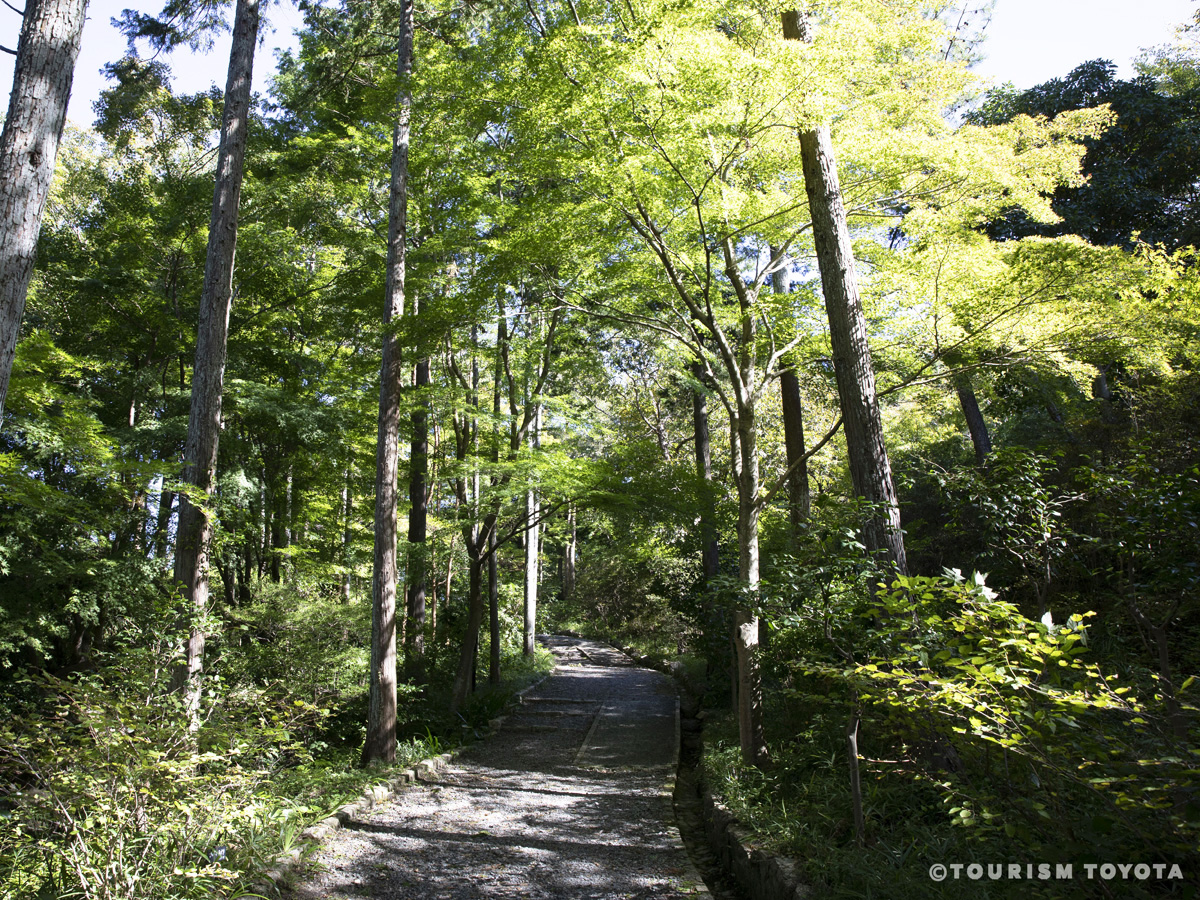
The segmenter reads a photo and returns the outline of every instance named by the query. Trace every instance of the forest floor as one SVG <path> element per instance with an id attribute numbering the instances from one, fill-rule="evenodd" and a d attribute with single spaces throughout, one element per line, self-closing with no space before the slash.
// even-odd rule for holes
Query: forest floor
<path id="1" fill-rule="evenodd" d="M 393 801 L 349 822 L 314 855 L 290 896 L 296 900 L 416 900 L 471 900 L 475 898 L 571 898 L 575 900 L 678 898 L 707 892 L 680 839 L 671 810 L 670 787 L 678 761 L 677 694 L 667 675 L 635 667 L 624 654 L 598 642 L 556 636 L 545 640 L 558 659 L 554 672 L 526 696 L 498 733 L 464 751 L 435 781 L 411 786 Z"/>

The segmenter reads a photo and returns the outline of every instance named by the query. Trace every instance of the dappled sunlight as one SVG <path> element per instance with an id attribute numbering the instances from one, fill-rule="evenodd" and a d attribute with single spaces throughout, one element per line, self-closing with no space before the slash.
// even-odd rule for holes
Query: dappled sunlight
<path id="1" fill-rule="evenodd" d="M 677 761 L 676 696 L 670 681 L 658 673 L 632 667 L 625 656 L 591 643 L 558 639 L 551 645 L 564 663 L 508 717 L 498 735 L 468 749 L 436 782 L 414 786 L 391 804 L 349 823 L 311 863 L 307 882 L 295 890 L 295 900 L 379 898 L 565 897 L 586 898 L 672 897 L 693 894 L 699 883 L 668 816 L 664 787 Z"/>

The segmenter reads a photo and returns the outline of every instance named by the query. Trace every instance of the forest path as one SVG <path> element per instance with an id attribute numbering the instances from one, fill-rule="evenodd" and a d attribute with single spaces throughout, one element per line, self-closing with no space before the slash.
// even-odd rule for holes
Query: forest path
<path id="1" fill-rule="evenodd" d="M 558 658 L 554 672 L 529 693 L 497 734 L 465 750 L 435 781 L 410 786 L 393 801 L 349 822 L 314 855 L 305 881 L 292 891 L 294 900 L 472 900 L 476 898 L 517 898 L 599 900 L 688 897 L 707 892 L 678 835 L 668 792 L 678 754 L 678 700 L 672 681 L 660 673 L 635 667 L 624 654 L 597 642 L 554 636 L 545 641 Z"/>

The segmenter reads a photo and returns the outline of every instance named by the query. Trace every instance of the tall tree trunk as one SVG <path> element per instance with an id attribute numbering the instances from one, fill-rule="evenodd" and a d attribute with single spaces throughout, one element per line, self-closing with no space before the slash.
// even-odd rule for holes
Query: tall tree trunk
<path id="1" fill-rule="evenodd" d="M 493 514 L 489 528 L 488 548 L 490 552 L 488 563 L 489 629 L 490 642 L 489 683 L 493 686 L 499 685 L 501 675 L 498 564 L 496 554 L 496 516 Z M 501 388 L 503 372 L 502 346 L 499 340 L 508 338 L 506 332 L 499 330 L 494 365 L 492 409 L 493 414 L 491 460 L 493 464 L 493 471 L 497 471 L 500 457 L 500 441 L 499 426 L 501 410 Z M 497 475 L 491 477 L 491 484 L 494 489 L 498 482 Z"/>
<path id="2" fill-rule="evenodd" d="M 760 663 L 759 624 L 757 616 L 749 610 L 742 608 L 735 611 L 734 638 L 737 666 L 737 707 L 742 758 L 749 765 L 759 766 L 767 760 L 768 754 L 764 735 Z M 735 425 L 739 433 L 738 447 L 741 455 L 737 483 L 739 499 L 739 575 L 746 589 L 752 593 L 758 589 L 760 578 L 759 536 L 759 471 L 756 421 L 753 407 L 741 406 Z"/>
<path id="3" fill-rule="evenodd" d="M 793 543 L 797 547 L 805 523 L 810 513 L 811 501 L 807 462 L 805 458 L 805 445 L 802 398 L 798 378 L 794 368 L 788 365 L 780 374 L 781 406 L 785 437 L 786 465 L 792 472 L 788 480 L 788 499 L 789 521 Z M 776 295 L 786 295 L 790 290 L 782 268 L 772 273 L 772 288 Z M 772 257 L 779 255 L 777 248 L 771 247 Z"/>
<path id="4" fill-rule="evenodd" d="M 236 558 L 230 554 L 218 560 L 218 566 L 222 579 L 225 606 L 233 609 L 237 604 L 236 581 Z"/>
<path id="5" fill-rule="evenodd" d="M 858 495 L 877 507 L 867 522 L 866 542 L 869 549 L 880 554 L 898 574 L 908 573 L 897 499 L 885 445 L 865 320 L 858 289 L 852 244 L 838 178 L 836 159 L 828 126 L 800 132 L 804 178 L 812 217 L 814 239 L 829 323 L 834 364 L 853 486 Z M 782 13 L 784 38 L 812 42 L 807 14 L 789 11 Z"/>
<path id="6" fill-rule="evenodd" d="M 468 620 L 460 652 L 459 664 L 452 685 L 451 707 L 455 712 L 464 705 L 475 687 L 479 637 L 484 609 L 482 590 L 482 575 L 483 556 L 490 540 L 495 521 L 494 514 L 484 518 L 482 532 L 477 519 L 463 524 L 462 532 L 469 563 Z M 460 476 L 456 484 L 456 492 L 460 508 L 478 509 L 481 497 L 481 478 L 478 462 L 478 417 L 479 401 L 478 330 L 473 325 L 471 333 L 472 354 L 469 380 L 459 378 L 466 389 L 471 414 L 464 414 L 461 427 L 456 424 L 457 459 L 461 465 L 470 459 L 470 477 Z"/>
<path id="7" fill-rule="evenodd" d="M 963 372 L 955 376 L 953 382 L 958 399 L 968 427 L 978 465 L 982 467 L 993 450 L 988 428 L 981 411 L 969 375 Z"/>
<path id="8" fill-rule="evenodd" d="M 536 618 L 538 598 L 538 570 L 540 550 L 540 526 L 538 521 L 540 509 L 538 494 L 531 486 L 526 493 L 526 508 L 527 528 L 525 533 L 524 610 L 523 637 L 523 655 L 528 656 L 533 655 L 536 644 Z M 540 405 L 535 404 L 530 434 L 532 451 L 536 452 L 540 444 L 539 431 Z"/>
<path id="9" fill-rule="evenodd" d="M 54 171 L 84 25 L 87 0 L 27 0 L 17 48 L 13 85 L 0 145 L 0 417 L 4 407 L 44 209 Z"/>
<path id="10" fill-rule="evenodd" d="M 284 527 L 285 505 L 280 500 L 277 486 L 272 488 L 270 496 L 270 540 L 269 545 L 270 567 L 270 578 L 275 585 L 282 582 L 283 561 L 281 551 L 285 545 Z"/>
<path id="11" fill-rule="evenodd" d="M 419 681 L 424 681 L 425 631 L 426 608 L 428 499 L 427 494 L 428 452 L 428 425 L 429 405 L 422 389 L 430 384 L 430 360 L 426 358 L 417 362 L 415 374 L 415 385 L 419 398 L 412 414 L 412 434 L 410 464 L 410 492 L 408 575 L 408 622 L 406 648 L 406 664 Z"/>
<path id="12" fill-rule="evenodd" d="M 269 490 L 265 464 L 261 470 L 260 475 L 262 488 L 258 493 L 258 514 L 256 518 L 255 551 L 257 574 L 257 579 L 260 583 L 266 572 L 270 546 L 270 523 Z"/>
<path id="13" fill-rule="evenodd" d="M 285 484 L 284 513 L 282 532 L 281 550 L 289 550 L 292 546 L 295 539 L 294 472 L 294 463 L 289 461 Z M 281 554 L 288 577 L 288 583 L 294 583 L 295 575 L 295 569 L 293 559 L 290 553 Z"/>
<path id="14" fill-rule="evenodd" d="M 576 529 L 576 514 L 574 504 L 570 503 L 567 508 L 567 526 L 564 547 L 562 573 L 561 594 L 564 601 L 572 600 L 575 591 L 577 538 Z"/>
<path id="15" fill-rule="evenodd" d="M 342 573 L 341 578 L 341 597 L 342 603 L 348 605 L 351 601 L 350 549 L 352 540 L 351 523 L 352 500 L 351 485 L 351 472 L 348 464 L 345 470 L 342 491 L 342 516 L 343 526 L 341 556 Z"/>
<path id="16" fill-rule="evenodd" d="M 260 16 L 259 0 L 238 0 L 235 16 L 201 302 L 197 345 L 192 381 L 191 403 L 182 479 L 199 502 L 195 504 L 186 492 L 181 494 L 174 575 L 195 618 L 201 621 L 208 608 L 208 558 L 214 526 L 203 509 L 215 483 L 229 319 L 231 308 L 239 207 L 249 120 L 253 64 Z M 185 651 L 185 661 L 174 673 L 175 688 L 185 692 L 186 704 L 194 716 L 198 709 L 205 637 L 202 623 L 192 626 Z"/>
<path id="17" fill-rule="evenodd" d="M 788 368 L 780 372 L 781 401 L 785 436 L 786 464 L 792 472 L 788 480 L 788 498 L 789 522 L 792 534 L 793 544 L 798 544 L 806 521 L 810 514 L 811 500 L 804 435 L 802 397 L 798 379 L 794 369 Z"/>
<path id="18" fill-rule="evenodd" d="M 429 569 L 429 585 L 430 591 L 428 603 L 429 618 L 427 632 L 430 642 L 437 644 L 437 636 L 439 601 L 437 570 L 438 562 L 436 555 L 436 544 L 431 544 L 428 563 Z"/>
<path id="19" fill-rule="evenodd" d="M 162 559 L 167 555 L 169 531 L 169 527 L 176 498 L 175 492 L 166 487 L 166 482 L 164 477 L 164 486 L 160 489 L 158 506 L 152 551 L 155 558 Z"/>
<path id="20" fill-rule="evenodd" d="M 452 596 L 452 589 L 455 557 L 454 548 L 457 537 L 457 534 L 451 534 L 447 551 L 447 559 L 445 576 L 444 605 L 445 614 L 449 613 Z"/>
<path id="21" fill-rule="evenodd" d="M 480 535 L 473 525 L 464 531 L 469 561 L 468 619 L 461 649 L 459 664 L 452 686 L 451 708 L 456 711 L 466 704 L 474 685 L 476 660 L 484 608 L 482 592 L 482 567 L 481 550 L 489 538 Z"/>
<path id="22" fill-rule="evenodd" d="M 488 594 L 490 650 L 489 657 L 489 684 L 494 687 L 500 685 L 501 673 L 501 641 L 499 615 L 499 587 L 496 552 L 495 516 L 490 521 L 488 540 Z"/>
<path id="23" fill-rule="evenodd" d="M 250 583 L 252 571 L 252 562 L 251 547 L 248 541 L 244 541 L 237 572 L 238 588 L 238 599 L 239 605 L 249 605 L 252 598 Z"/>
<path id="24" fill-rule="evenodd" d="M 693 414 L 695 455 L 697 474 L 701 481 L 700 516 L 700 525 L 702 548 L 702 565 L 705 582 L 710 581 L 719 572 L 719 548 L 715 518 L 715 507 L 713 494 L 710 433 L 706 394 L 700 389 L 694 389 L 693 394 Z M 700 385 L 704 384 L 704 370 L 700 361 L 692 361 L 691 374 Z"/>
<path id="25" fill-rule="evenodd" d="M 531 489 L 526 492 L 526 517 L 530 524 L 525 533 L 524 588 L 523 655 L 528 656 L 533 654 L 536 643 L 536 618 L 538 598 L 538 567 L 540 546 L 538 517 L 539 507 L 537 492 Z"/>
<path id="26" fill-rule="evenodd" d="M 384 334 L 378 428 L 370 686 L 367 734 L 361 761 L 394 763 L 396 746 L 396 627 L 399 422 L 403 372 L 399 347 L 388 325 L 401 319 L 404 311 L 407 222 L 407 201 L 413 35 L 413 0 L 403 0 L 397 56 L 398 90 L 391 167 L 388 244 L 384 312 Z"/>

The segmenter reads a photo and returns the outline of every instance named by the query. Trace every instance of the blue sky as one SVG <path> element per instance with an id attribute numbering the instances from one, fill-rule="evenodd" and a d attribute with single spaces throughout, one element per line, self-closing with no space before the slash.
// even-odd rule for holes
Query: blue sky
<path id="1" fill-rule="evenodd" d="M 984 48 L 986 58 L 977 71 L 997 82 L 1010 81 L 1025 88 L 1066 73 L 1080 62 L 1105 57 L 1117 63 L 1124 77 L 1132 73 L 1131 61 L 1142 48 L 1171 42 L 1176 25 L 1190 19 L 1198 7 L 1196 0 L 1098 0 L 998 0 Z M 92 123 L 92 105 L 105 85 L 100 70 L 104 63 L 121 56 L 125 41 L 108 21 L 126 7 L 154 13 L 161 8 L 161 0 L 92 0 L 68 118 L 80 126 Z M 180 53 L 172 60 L 176 73 L 176 90 L 197 91 L 216 83 L 223 86 L 229 36 L 225 36 L 206 57 Z M 256 64 L 256 89 L 264 90 L 274 66 L 274 49 L 293 44 L 292 33 L 302 20 L 292 0 L 283 0 L 269 8 L 265 44 Z M 0 45 L 16 46 L 19 18 L 0 5 Z M 12 56 L 0 53 L 0 84 L 11 85 Z"/>

